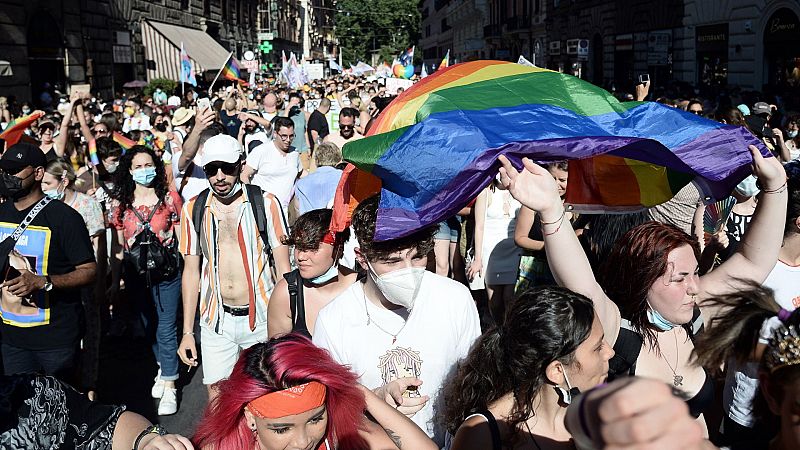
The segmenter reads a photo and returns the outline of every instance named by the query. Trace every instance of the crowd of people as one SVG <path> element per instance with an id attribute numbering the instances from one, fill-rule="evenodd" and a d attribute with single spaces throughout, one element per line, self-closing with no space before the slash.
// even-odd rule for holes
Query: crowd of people
<path id="1" fill-rule="evenodd" d="M 37 109 L 0 97 L 3 128 L 32 114 L 39 116 L 16 142 L 0 145 L 1 304 L 0 448 L 185 449 L 557 449 L 568 448 L 797 449 L 796 392 L 800 368 L 800 224 L 800 109 L 780 98 L 742 91 L 702 100 L 664 89 L 651 96 L 649 83 L 638 85 L 628 100 L 651 100 L 752 132 L 774 155 L 767 158 L 751 145 L 752 171 L 730 194 L 728 210 L 716 229 L 707 231 L 707 208 L 697 183 L 688 183 L 672 200 L 645 211 L 620 214 L 576 214 L 564 201 L 570 170 L 567 160 L 541 166 L 527 159 L 520 171 L 501 155 L 498 176 L 459 214 L 395 240 L 375 240 L 380 193 L 355 207 L 350 228 L 331 233 L 333 199 L 344 168 L 342 147 L 367 135 L 374 120 L 395 97 L 378 79 L 338 74 L 295 89 L 273 83 L 181 92 L 130 93 L 110 99 L 80 93 Z M 159 417 L 179 412 L 179 368 L 201 366 L 209 404 L 192 436 L 172 434 L 121 405 L 106 405 L 98 391 L 99 348 L 105 335 L 144 336 L 158 365 L 151 391 Z"/>

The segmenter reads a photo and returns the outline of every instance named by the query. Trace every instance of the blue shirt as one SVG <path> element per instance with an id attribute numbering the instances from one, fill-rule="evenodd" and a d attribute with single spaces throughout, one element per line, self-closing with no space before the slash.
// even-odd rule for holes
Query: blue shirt
<path id="1" fill-rule="evenodd" d="M 298 208 L 300 214 L 316 209 L 328 208 L 333 201 L 334 195 L 342 173 L 342 171 L 334 167 L 328 166 L 322 166 L 312 173 L 305 177 L 298 180 L 295 187 L 295 194 L 298 201 Z"/>

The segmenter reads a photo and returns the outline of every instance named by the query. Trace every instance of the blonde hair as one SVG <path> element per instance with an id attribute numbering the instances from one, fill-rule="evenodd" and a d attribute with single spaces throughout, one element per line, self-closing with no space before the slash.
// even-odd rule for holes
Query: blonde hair
<path id="1" fill-rule="evenodd" d="M 341 151 L 336 144 L 329 142 L 320 143 L 315 149 L 314 154 L 314 160 L 317 167 L 328 166 L 334 166 L 342 161 L 342 155 Z"/>
<path id="2" fill-rule="evenodd" d="M 74 171 L 70 163 L 60 158 L 53 160 L 48 163 L 44 171 L 60 180 L 66 179 L 68 181 L 67 188 L 71 188 L 76 187 L 80 188 L 83 184 L 83 180 L 77 179 Z"/>

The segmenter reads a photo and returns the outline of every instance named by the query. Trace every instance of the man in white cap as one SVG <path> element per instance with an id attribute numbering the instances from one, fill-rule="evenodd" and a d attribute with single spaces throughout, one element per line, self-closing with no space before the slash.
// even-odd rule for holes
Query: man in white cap
<path id="1" fill-rule="evenodd" d="M 290 271 L 288 247 L 282 243 L 288 229 L 280 202 L 256 186 L 240 182 L 243 161 L 241 144 L 231 136 L 221 134 L 209 138 L 203 146 L 202 167 L 211 187 L 184 204 L 181 216 L 180 250 L 184 257 L 182 289 L 183 305 L 183 334 L 178 353 L 183 362 L 193 366 L 197 366 L 197 353 L 193 330 L 199 291 L 201 346 L 204 364 L 202 382 L 208 386 L 210 399 L 217 395 L 210 385 L 229 376 L 241 350 L 267 339 L 267 303 L 277 278 Z"/>

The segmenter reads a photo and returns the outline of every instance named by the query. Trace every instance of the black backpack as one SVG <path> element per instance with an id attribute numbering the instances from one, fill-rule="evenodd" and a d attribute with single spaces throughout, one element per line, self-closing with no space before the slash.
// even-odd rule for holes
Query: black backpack
<path id="1" fill-rule="evenodd" d="M 179 274 L 182 264 L 182 258 L 178 250 L 176 237 L 169 246 L 164 246 L 150 227 L 150 221 L 162 204 L 160 199 L 146 218 L 140 215 L 136 208 L 132 207 L 130 209 L 144 226 L 143 230 L 135 237 L 135 241 L 124 254 L 124 260 L 127 270 L 145 280 L 147 287 L 151 287 L 154 283 L 171 279 Z"/>
<path id="2" fill-rule="evenodd" d="M 248 184 L 244 184 L 248 199 L 251 205 L 252 211 L 256 220 L 257 226 L 268 260 L 270 267 L 274 268 L 274 259 L 267 234 L 266 213 L 264 201 L 264 192 L 259 186 Z M 207 188 L 197 196 L 192 209 L 192 222 L 195 230 L 198 236 L 203 225 L 204 215 L 204 208 L 211 190 Z M 198 238 L 198 253 L 202 255 L 202 251 L 200 245 L 200 241 Z M 285 224 L 286 220 L 281 209 L 281 218 Z"/>

